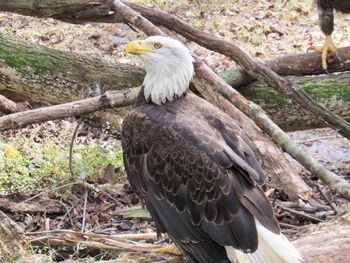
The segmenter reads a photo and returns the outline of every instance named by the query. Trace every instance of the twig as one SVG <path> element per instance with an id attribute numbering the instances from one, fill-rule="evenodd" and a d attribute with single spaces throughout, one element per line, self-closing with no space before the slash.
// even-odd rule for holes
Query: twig
<path id="1" fill-rule="evenodd" d="M 337 208 L 334 204 L 332 201 L 331 203 L 331 201 L 322 189 L 320 185 L 316 184 L 316 186 L 318 190 L 323 197 L 329 205 L 333 210 L 335 214 L 335 215 L 339 213 L 338 209 Z"/>
<path id="2" fill-rule="evenodd" d="M 84 233 L 86 220 L 86 211 L 87 205 L 88 191 L 86 187 L 85 188 L 84 203 L 83 213 L 82 224 L 81 229 L 81 233 Z"/>
<path id="3" fill-rule="evenodd" d="M 282 222 L 279 222 L 279 225 L 282 227 L 287 228 L 298 229 L 299 227 L 295 225 L 290 224 Z"/>
<path id="4" fill-rule="evenodd" d="M 79 240 L 78 241 L 74 240 L 67 240 L 57 237 L 53 238 L 47 237 L 38 237 L 40 238 L 35 238 L 29 241 L 34 244 L 43 244 L 45 245 L 49 243 L 50 247 L 55 246 L 70 246 L 74 247 L 78 244 L 81 246 L 92 248 L 107 249 L 114 250 L 133 251 L 150 252 L 155 249 L 161 248 L 162 246 L 151 244 L 131 244 L 124 242 L 110 240 L 106 239 L 101 241 Z"/>
<path id="5" fill-rule="evenodd" d="M 74 178 L 74 173 L 72 165 L 73 161 L 73 156 L 74 142 L 75 142 L 78 131 L 78 130 L 80 126 L 83 122 L 84 118 L 82 115 L 79 119 L 77 124 L 74 130 L 73 134 L 71 138 L 69 150 L 69 168 L 72 178 Z"/>
<path id="6" fill-rule="evenodd" d="M 67 216 L 68 215 L 71 225 L 73 226 L 74 224 L 71 214 L 71 212 L 73 209 L 73 207 L 69 207 L 68 209 L 67 205 L 64 202 L 60 201 L 60 202 L 64 207 L 66 210 L 66 212 L 61 219 L 57 227 L 58 228 L 60 228 L 64 220 Z"/>
<path id="7" fill-rule="evenodd" d="M 299 211 L 293 210 L 295 209 L 288 208 L 284 206 L 279 204 L 278 206 L 282 209 L 293 214 L 297 215 L 297 216 L 305 218 L 313 222 L 318 222 L 316 223 L 322 222 L 326 222 L 323 220 L 310 215 L 306 214 L 305 212 Z"/>
<path id="8" fill-rule="evenodd" d="M 339 138 L 343 138 L 340 136 L 335 135 L 331 136 L 327 136 L 316 138 L 306 140 L 298 141 L 297 142 L 298 144 L 303 143 L 303 144 L 317 141 L 328 140 Z"/>
<path id="9" fill-rule="evenodd" d="M 305 203 L 300 202 L 300 203 L 284 201 L 277 201 L 276 204 L 279 205 L 279 204 L 285 207 L 295 209 L 305 211 L 303 212 L 314 213 L 320 211 L 329 211 L 329 206 L 319 204 L 315 203 L 311 204 Z"/>
<path id="10" fill-rule="evenodd" d="M 74 182 L 66 184 L 59 186 L 55 187 L 45 191 L 39 193 L 19 203 L 18 206 L 24 203 L 28 202 L 37 198 L 43 195 L 45 195 L 49 193 L 50 192 L 58 190 L 63 188 L 69 186 L 80 183 L 81 182 Z"/>
<path id="11" fill-rule="evenodd" d="M 115 240 L 119 241 L 132 240 L 152 240 L 156 238 L 157 238 L 157 233 L 153 232 L 147 233 L 143 233 L 121 234 L 116 234 L 110 235 L 85 232 L 83 233 L 72 230 L 66 229 L 61 229 L 59 230 L 37 231 L 24 233 L 26 234 L 24 235 L 31 236 L 56 235 L 64 235 L 66 234 L 71 235 L 75 235 L 80 237 L 93 238 L 106 238 Z M 161 235 L 161 239 L 165 239 L 168 237 L 165 235 Z"/>

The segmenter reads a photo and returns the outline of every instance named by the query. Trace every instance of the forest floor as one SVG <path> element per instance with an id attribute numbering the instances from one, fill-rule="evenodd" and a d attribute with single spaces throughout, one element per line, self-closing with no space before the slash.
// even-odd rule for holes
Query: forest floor
<path id="1" fill-rule="evenodd" d="M 106 132 L 84 125 L 80 129 L 75 143 L 72 161 L 73 175 L 70 171 L 68 158 L 70 141 L 77 122 L 74 118 L 69 120 L 49 122 L 14 131 L 0 132 L 0 210 L 4 211 L 22 227 L 26 233 L 41 231 L 65 229 L 101 234 L 144 233 L 155 230 L 154 225 L 145 211 L 139 210 L 125 214 L 123 209 L 135 206 L 139 201 L 128 185 L 123 167 L 119 140 Z M 311 0 L 268 1 L 244 0 L 227 1 L 219 0 L 204 1 L 186 0 L 172 1 L 150 0 L 140 0 L 135 2 L 154 6 L 174 13 L 201 30 L 212 32 L 229 41 L 233 41 L 254 57 L 262 60 L 289 54 L 304 52 L 311 46 L 322 46 L 323 36 L 318 26 L 317 12 Z M 57 49 L 88 54 L 98 54 L 108 59 L 127 63 L 140 64 L 134 57 L 125 57 L 123 49 L 126 43 L 137 38 L 145 38 L 143 32 L 135 32 L 125 25 L 99 24 L 73 25 L 50 19 L 43 19 L 4 13 L 0 13 L 0 32 L 34 43 Z M 307 229 L 308 225 L 331 219 L 335 216 L 333 209 L 323 196 L 323 192 L 336 206 L 337 210 L 342 211 L 348 208 L 348 202 L 331 194 L 328 188 L 291 160 L 303 176 L 307 183 L 313 187 L 315 198 L 321 205 L 316 210 L 308 213 L 319 220 L 315 220 L 285 211 L 280 207 L 291 205 L 290 200 L 276 190 L 269 196 L 274 205 L 276 215 L 281 224 L 283 232 L 291 239 L 295 239 Z M 329 169 L 345 177 L 350 179 L 350 142 L 330 128 L 289 133 L 294 140 Z M 113 259 L 119 262 L 170 262 L 168 258 L 140 259 L 141 255 L 134 256 L 139 260 L 132 261 L 130 255 L 109 250 L 68 245 L 56 246 L 32 244 L 27 247 L 32 254 L 42 254 L 45 259 L 70 262 L 80 259 L 84 262 Z M 233 62 L 223 56 L 207 50 L 193 43 L 186 43 L 202 57 L 218 73 L 235 65 Z M 335 20 L 336 28 L 333 35 L 335 44 L 340 47 L 348 45 L 350 37 L 349 16 L 337 15 Z M 297 211 L 308 211 L 303 203 L 298 207 L 293 207 Z M 14 262 L 15 259 L 8 258 L 1 262 Z M 48 208 L 51 212 L 40 211 L 42 207 Z M 172 262 L 182 261 L 175 257 Z M 266 190 L 270 188 L 267 183 Z"/>

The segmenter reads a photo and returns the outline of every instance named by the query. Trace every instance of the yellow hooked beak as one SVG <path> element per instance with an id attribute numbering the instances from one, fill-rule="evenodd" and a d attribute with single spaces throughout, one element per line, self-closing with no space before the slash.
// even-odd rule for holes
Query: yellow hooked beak
<path id="1" fill-rule="evenodd" d="M 130 54 L 135 55 L 141 55 L 145 54 L 150 50 L 145 47 L 145 41 L 131 41 L 133 42 L 129 42 L 125 49 L 125 53 L 126 55 Z"/>

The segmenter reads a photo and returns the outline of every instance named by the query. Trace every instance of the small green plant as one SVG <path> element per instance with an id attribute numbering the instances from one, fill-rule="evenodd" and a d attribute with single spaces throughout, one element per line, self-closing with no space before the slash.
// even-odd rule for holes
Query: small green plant
<path id="1" fill-rule="evenodd" d="M 73 160 L 73 176 L 69 170 L 69 142 L 71 138 L 71 133 L 63 130 L 55 134 L 48 132 L 41 132 L 34 128 L 29 134 L 22 134 L 9 138 L 0 138 L 0 194 L 3 194 L 16 191 L 27 192 L 35 192 L 39 189 L 45 187 L 52 187 L 73 182 L 78 180 L 85 179 L 93 181 L 97 180 L 104 168 L 109 164 L 116 166 L 123 166 L 122 159 L 121 148 L 118 144 L 117 140 L 95 139 L 88 137 L 84 138 L 84 142 L 78 140 L 74 147 Z"/>

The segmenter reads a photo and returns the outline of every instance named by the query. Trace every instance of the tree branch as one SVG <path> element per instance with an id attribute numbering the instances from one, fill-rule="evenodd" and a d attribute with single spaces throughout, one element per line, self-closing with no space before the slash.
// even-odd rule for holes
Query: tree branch
<path id="1" fill-rule="evenodd" d="M 221 94 L 229 101 L 254 120 L 257 125 L 274 139 L 281 147 L 306 168 L 327 184 L 328 184 L 333 191 L 350 200 L 350 184 L 344 179 L 329 171 L 320 163 L 304 151 L 296 144 L 291 140 L 289 136 L 274 123 L 271 120 L 258 105 L 248 101 L 241 95 L 227 84 L 224 80 L 217 75 L 206 65 L 197 58 L 196 57 L 195 68 L 197 76 L 194 80 L 198 80 L 203 86 L 208 85 Z M 157 34 L 164 35 L 162 31 L 149 21 L 133 10 L 118 0 L 115 0 L 114 5 L 115 11 L 125 18 L 128 22 L 144 31 L 146 34 L 151 35 Z M 225 47 L 230 46 L 226 41 L 218 40 L 220 43 L 224 42 Z M 244 64 L 244 66 L 250 70 L 250 63 Z M 249 58 L 244 62 L 250 62 L 257 64 Z M 207 39 L 209 34 L 202 33 L 204 34 L 204 39 Z M 189 39 L 195 39 L 192 35 Z M 173 21 L 171 22 L 175 23 L 178 21 Z M 240 50 L 236 51 L 240 54 Z M 201 85 L 196 86 L 201 87 Z"/>
<path id="2" fill-rule="evenodd" d="M 56 119 L 61 119 L 73 116 L 79 116 L 83 114 L 91 113 L 99 110 L 130 105 L 138 93 L 139 88 L 122 91 L 109 91 L 100 96 L 63 104 L 16 113 L 0 117 L 0 131 L 1 131 L 23 127 L 27 125 Z"/>
<path id="3" fill-rule="evenodd" d="M 238 64 L 251 76 L 257 79 L 263 80 L 273 88 L 279 91 L 299 104 L 302 108 L 312 112 L 318 117 L 320 117 L 327 122 L 339 128 L 342 133 L 348 138 L 350 139 L 350 124 L 340 117 L 318 104 L 303 90 L 297 85 L 292 83 L 281 77 L 276 73 L 262 64 L 254 60 L 247 54 L 237 46 L 221 39 L 212 34 L 200 31 L 196 29 L 174 15 L 167 13 L 167 12 L 145 7 L 137 4 L 131 3 L 125 1 L 125 3 L 136 10 L 155 23 L 166 27 L 185 37 L 190 40 L 195 42 L 204 47 L 222 54 L 232 59 Z"/>

